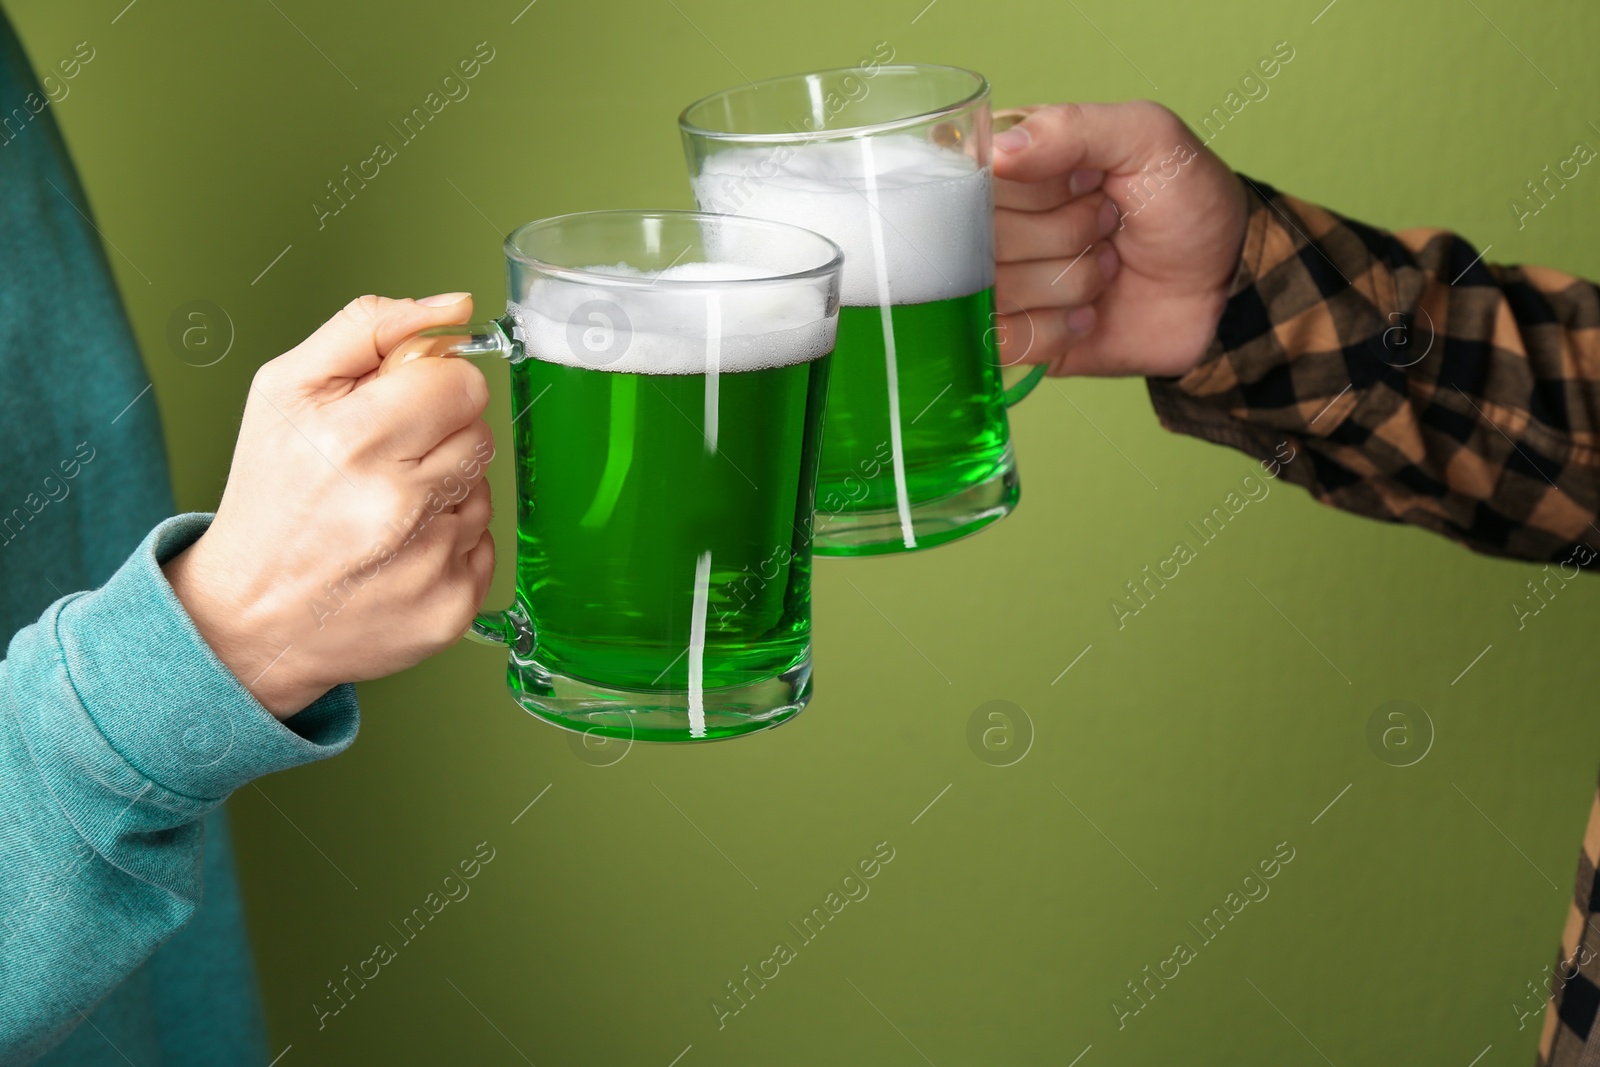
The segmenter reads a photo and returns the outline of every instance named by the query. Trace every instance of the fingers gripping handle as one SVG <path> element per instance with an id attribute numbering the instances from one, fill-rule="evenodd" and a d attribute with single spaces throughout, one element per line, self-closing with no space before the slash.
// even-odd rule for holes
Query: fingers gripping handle
<path id="1" fill-rule="evenodd" d="M 377 374 L 384 375 L 415 359 L 447 357 L 499 357 L 512 364 L 527 357 L 514 322 L 509 315 L 498 320 L 434 327 L 411 335 L 400 342 L 385 356 Z M 535 636 L 532 624 L 519 604 L 508 609 L 479 612 L 465 636 L 481 643 L 508 646 L 514 655 L 528 656 L 534 648 Z"/>
<path id="2" fill-rule="evenodd" d="M 1003 394 L 1003 400 L 1007 408 L 1015 405 L 1032 392 L 1046 374 L 1047 367 L 1042 363 L 1005 388 Z M 1024 121 L 1033 108 L 1026 109 L 1012 109 L 995 113 L 992 118 L 992 133 L 998 133 L 1017 125 Z"/>

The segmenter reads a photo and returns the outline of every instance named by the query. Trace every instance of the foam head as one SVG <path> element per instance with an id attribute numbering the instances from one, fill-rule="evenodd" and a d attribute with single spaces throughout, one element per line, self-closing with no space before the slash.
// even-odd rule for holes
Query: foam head
<path id="1" fill-rule="evenodd" d="M 991 173 L 970 157 L 907 133 L 800 145 L 732 147 L 710 154 L 692 185 L 701 210 L 753 216 L 806 227 L 833 239 L 845 252 L 841 296 L 846 305 L 911 304 L 969 295 L 994 284 Z"/>
<path id="2" fill-rule="evenodd" d="M 830 313 L 827 280 L 814 278 L 773 280 L 772 259 L 731 258 L 675 265 L 659 272 L 644 272 L 622 263 L 584 267 L 592 281 L 538 275 L 511 309 L 530 355 L 543 361 L 619 373 L 664 374 L 738 373 L 804 362 L 827 354 L 833 348 L 837 316 Z M 627 280 L 624 284 L 606 285 L 606 276 Z M 708 230 L 704 238 L 710 248 L 716 230 Z"/>

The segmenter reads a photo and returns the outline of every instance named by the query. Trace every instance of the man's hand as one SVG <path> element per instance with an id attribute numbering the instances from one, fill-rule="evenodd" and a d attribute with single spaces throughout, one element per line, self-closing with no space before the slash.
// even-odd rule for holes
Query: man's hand
<path id="1" fill-rule="evenodd" d="M 489 395 L 482 373 L 467 360 L 418 359 L 380 378 L 375 374 L 385 352 L 414 330 L 468 321 L 473 306 L 466 293 L 418 301 L 363 297 L 345 307 L 302 344 L 261 367 L 254 378 L 226 487 L 214 523 L 198 541 L 163 566 L 169 581 L 211 649 L 275 716 L 287 719 L 338 683 L 378 678 L 412 665 L 456 641 L 469 625 L 493 574 L 489 487 L 482 475 L 495 446 L 482 417 Z"/>
<path id="2" fill-rule="evenodd" d="M 1198 364 L 1216 328 L 1241 253 L 1247 204 L 1241 182 L 1170 110 L 1144 101 L 1115 104 L 1062 104 L 1019 109 L 1027 118 L 995 137 L 997 294 L 1003 364 L 1047 362 L 1055 375 L 1182 375 Z"/>

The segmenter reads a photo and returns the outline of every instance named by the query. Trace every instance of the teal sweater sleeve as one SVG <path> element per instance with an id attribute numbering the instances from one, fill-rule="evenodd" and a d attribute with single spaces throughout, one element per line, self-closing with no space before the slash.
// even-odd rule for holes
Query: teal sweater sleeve
<path id="1" fill-rule="evenodd" d="M 14 636 L 0 665 L 0 1063 L 27 1062 L 60 1041 L 107 993 L 185 923 L 200 901 L 204 817 L 235 789 L 260 776 L 337 754 L 352 742 L 359 723 L 353 686 L 339 686 L 287 722 L 275 720 L 215 656 L 190 621 L 159 567 L 203 533 L 211 517 L 191 513 L 162 522 L 102 588 L 61 598 Z"/>

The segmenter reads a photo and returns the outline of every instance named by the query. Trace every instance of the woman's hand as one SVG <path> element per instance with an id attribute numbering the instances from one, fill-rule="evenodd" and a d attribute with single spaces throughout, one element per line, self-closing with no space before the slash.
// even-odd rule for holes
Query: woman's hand
<path id="1" fill-rule="evenodd" d="M 415 664 L 456 641 L 470 625 L 493 573 L 489 485 L 482 477 L 495 445 L 482 415 L 489 396 L 479 368 L 463 359 L 418 359 L 379 378 L 375 373 L 385 353 L 407 335 L 426 327 L 466 322 L 473 308 L 468 294 L 449 294 L 420 301 L 364 297 L 352 302 L 303 343 L 260 368 L 249 394 L 226 488 L 214 522 L 199 540 L 164 565 L 164 573 L 205 640 L 238 679 L 279 719 L 295 714 L 336 684 L 385 676 Z"/>

